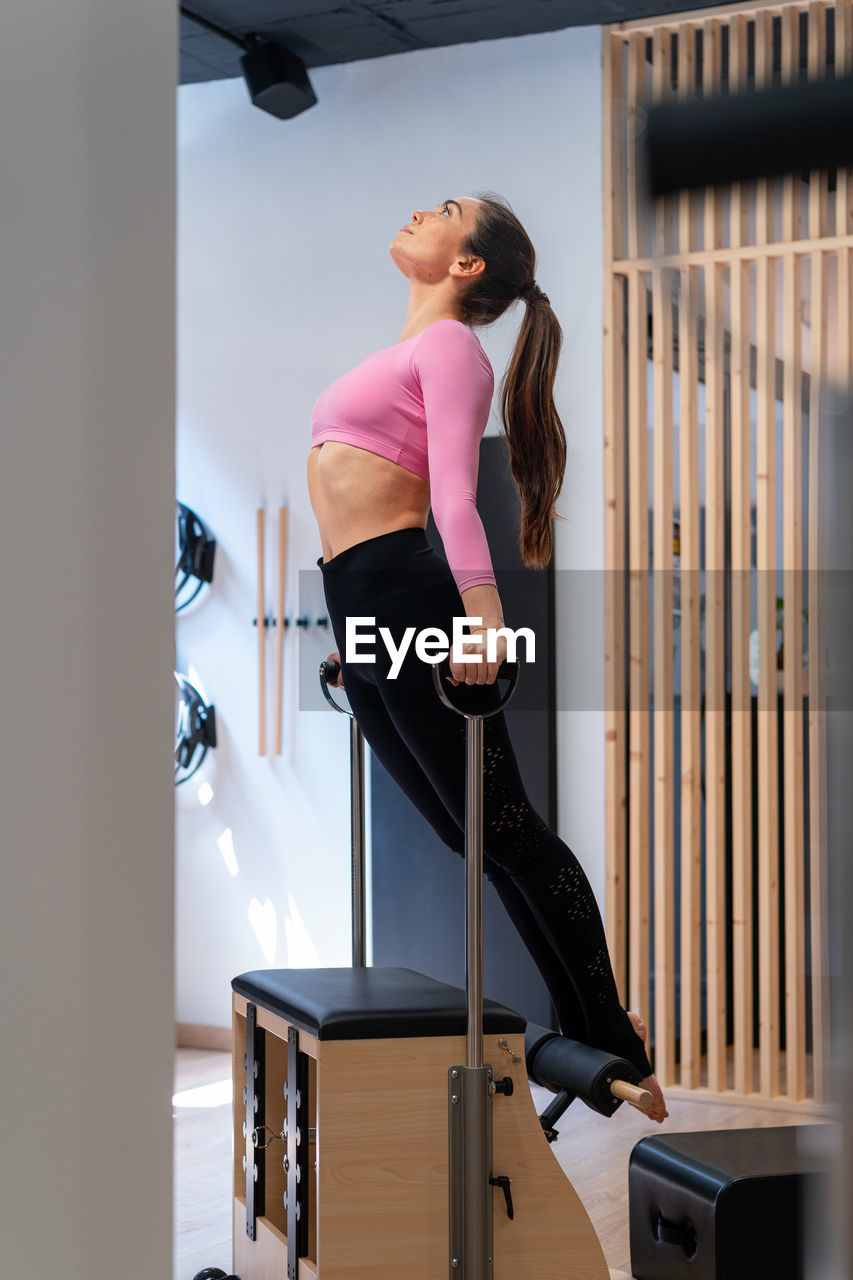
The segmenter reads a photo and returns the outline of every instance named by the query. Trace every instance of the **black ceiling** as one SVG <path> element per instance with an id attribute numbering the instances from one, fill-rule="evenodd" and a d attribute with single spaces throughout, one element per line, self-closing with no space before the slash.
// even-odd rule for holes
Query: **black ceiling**
<path id="1" fill-rule="evenodd" d="M 690 0 L 458 0 L 189 0 L 180 6 L 180 84 L 187 84 L 242 76 L 240 57 L 248 37 L 257 36 L 287 48 L 311 68 L 427 48 L 552 31 L 575 26 L 609 24 L 693 9 Z M 705 0 L 703 7 L 714 7 L 728 0 Z M 190 13 L 217 30 L 194 20 Z"/>

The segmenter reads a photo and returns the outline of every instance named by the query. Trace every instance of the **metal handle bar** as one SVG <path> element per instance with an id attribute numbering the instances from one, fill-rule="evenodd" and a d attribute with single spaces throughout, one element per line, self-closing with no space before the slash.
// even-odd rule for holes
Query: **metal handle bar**
<path id="1" fill-rule="evenodd" d="M 520 666 L 518 662 L 503 661 L 497 674 L 497 680 L 508 679 L 512 682 L 505 695 L 496 707 L 482 712 L 474 712 L 464 711 L 454 703 L 441 682 L 451 675 L 450 658 L 446 657 L 433 668 L 433 679 L 436 690 L 443 704 L 458 714 L 479 720 L 495 715 L 507 705 L 513 695 L 518 679 Z M 460 688 L 489 687 L 490 686 L 477 686 L 460 684 Z"/>

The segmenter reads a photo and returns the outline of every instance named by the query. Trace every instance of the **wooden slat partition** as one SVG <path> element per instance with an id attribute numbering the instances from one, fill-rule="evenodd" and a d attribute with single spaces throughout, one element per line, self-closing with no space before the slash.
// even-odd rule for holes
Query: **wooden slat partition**
<path id="1" fill-rule="evenodd" d="M 604 115 L 603 135 L 605 287 L 604 308 L 604 458 L 606 570 L 605 574 L 605 776 L 607 796 L 606 839 L 606 931 L 614 974 L 623 1003 L 627 998 L 627 960 L 626 859 L 627 797 L 625 758 L 627 714 L 625 704 L 625 620 L 622 594 L 624 569 L 624 462 L 625 434 L 623 389 L 624 377 L 623 277 L 613 270 L 613 263 L 624 254 L 622 213 L 624 178 L 621 144 L 624 102 L 622 41 L 610 41 L 605 44 L 603 68 Z"/>
<path id="2" fill-rule="evenodd" d="M 655 991 L 654 1042 L 656 1046 L 656 1071 L 666 1081 L 675 1079 L 675 901 L 672 871 L 676 853 L 673 786 L 674 766 L 673 663 L 673 361 L 672 272 L 659 268 L 653 274 L 654 445 L 653 535 L 654 591 L 654 693 L 655 825 L 654 829 Z"/>
<path id="3" fill-rule="evenodd" d="M 654 768 L 654 914 L 655 1018 L 652 1038 L 656 1047 L 656 1070 L 663 1080 L 675 1079 L 675 897 L 672 870 L 675 861 L 674 798 L 672 783 L 674 773 L 673 586 L 673 272 L 659 267 L 652 272 L 653 354 L 653 502 Z M 653 36 L 653 100 L 666 101 L 671 95 L 671 36 L 668 28 L 657 27 Z M 655 212 L 655 241 L 658 254 L 668 252 L 674 247 L 674 197 L 658 200 Z"/>
<path id="4" fill-rule="evenodd" d="M 630 637 L 629 656 L 629 914 L 632 924 L 629 935 L 630 1004 L 633 1009 L 649 1009 L 650 1000 L 650 804 L 649 797 L 651 758 L 649 697 L 649 580 L 647 439 L 647 306 L 645 274 L 634 271 L 628 277 L 628 318 L 629 600 Z"/>
<path id="5" fill-rule="evenodd" d="M 826 848 L 827 823 L 826 800 L 826 738 L 825 693 L 823 674 L 822 565 L 823 558 L 819 535 L 820 529 L 820 421 L 821 387 L 826 365 L 826 299 L 827 259 L 823 253 L 811 254 L 810 274 L 811 329 L 810 340 L 809 463 L 809 583 L 808 600 L 809 622 L 809 735 L 810 899 L 812 996 L 812 1022 L 814 1049 L 814 1094 L 817 1102 L 825 1101 L 829 1095 L 829 981 L 827 917 L 828 905 L 827 871 L 824 859 L 816 854 Z"/>
<path id="6" fill-rule="evenodd" d="M 702 713 L 701 707 L 699 479 L 697 406 L 698 392 L 697 353 L 697 272 L 688 266 L 681 269 L 679 304 L 679 430 L 680 498 L 679 515 L 681 575 L 681 943 L 681 1083 L 692 1088 L 699 1084 L 701 1021 L 701 882 L 702 800 L 701 754 Z"/>
<path id="7" fill-rule="evenodd" d="M 705 271 L 705 352 L 704 375 L 706 403 L 705 420 L 705 654 L 705 738 L 706 854 L 705 884 L 706 906 L 707 1040 L 708 1088 L 715 1093 L 726 1089 L 726 914 L 725 621 L 725 483 L 724 460 L 725 428 L 723 321 L 724 267 L 713 263 Z M 714 20 L 703 27 L 703 97 L 721 93 L 721 28 Z M 704 204 L 704 248 L 717 248 L 722 242 L 722 189 L 706 188 Z"/>
<path id="8" fill-rule="evenodd" d="M 734 1091 L 743 1097 L 753 1091 L 753 903 L 752 842 L 752 727 L 749 666 L 749 638 L 751 626 L 751 592 L 750 315 L 751 272 L 748 262 L 736 258 L 730 267 L 730 298 L 731 574 L 731 650 L 732 720 L 731 730 L 733 1001 Z M 730 24 L 729 62 L 731 92 L 743 92 L 747 83 L 747 34 L 745 17 L 737 15 Z M 734 249 L 748 244 L 748 208 L 745 183 L 732 183 L 730 205 L 730 243 Z"/>
<path id="9" fill-rule="evenodd" d="M 764 1097 L 779 1105 L 821 1105 L 829 1099 L 825 753 L 820 621 L 821 549 L 818 545 L 819 409 L 823 379 L 850 384 L 853 331 L 853 174 L 839 170 L 831 200 L 827 173 L 795 174 L 676 195 L 645 212 L 636 183 L 635 128 L 650 77 L 654 99 L 740 92 L 782 81 L 827 75 L 828 19 L 834 23 L 835 76 L 853 69 L 853 0 L 746 0 L 739 4 L 605 28 L 605 470 L 608 855 L 608 933 L 621 992 L 650 1017 L 656 1073 L 670 1092 L 699 1089 L 720 1098 Z M 754 921 L 758 930 L 758 1010 L 753 1007 Z M 647 584 L 649 500 L 652 534 L 651 619 Z M 777 596 L 781 596 L 782 650 L 777 654 Z M 806 955 L 806 890 L 810 900 L 810 955 Z M 649 298 L 652 335 L 651 371 L 646 347 Z M 652 378 L 653 418 L 647 422 L 647 379 Z M 781 64 L 774 71 L 774 38 L 781 34 Z M 808 492 L 803 467 L 807 407 Z M 675 777 L 679 728 L 681 769 Z"/>
<path id="10" fill-rule="evenodd" d="M 790 253 L 783 258 L 783 475 L 784 581 L 783 586 L 784 718 L 785 1024 L 786 1094 L 792 1101 L 806 1097 L 805 918 L 805 842 L 804 819 L 805 789 L 803 719 L 802 569 L 803 565 L 802 438 L 802 262 Z M 795 83 L 798 77 L 799 51 L 797 14 L 791 9 L 782 14 L 782 79 L 787 83 Z M 799 178 L 786 176 L 783 189 L 783 241 L 799 240 L 800 226 Z"/>

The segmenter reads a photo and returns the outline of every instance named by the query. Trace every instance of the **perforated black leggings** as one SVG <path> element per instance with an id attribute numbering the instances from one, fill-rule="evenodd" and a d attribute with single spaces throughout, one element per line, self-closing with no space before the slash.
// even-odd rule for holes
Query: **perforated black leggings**
<path id="1" fill-rule="evenodd" d="M 464 607 L 449 568 L 433 551 L 422 528 L 407 528 L 363 541 L 325 563 L 320 560 L 327 606 L 342 664 L 346 695 L 367 742 L 379 760 L 448 847 L 464 853 L 465 775 L 465 719 L 441 705 L 434 688 L 431 666 L 417 658 L 412 642 L 397 678 L 390 678 L 391 657 L 379 637 L 379 627 L 387 627 L 398 646 L 406 628 L 439 627 L 450 637 L 453 617 L 464 617 Z M 571 850 L 545 823 L 528 800 L 501 711 L 484 720 L 484 869 L 548 986 L 564 1034 L 626 1058 L 645 1076 L 652 1072 L 644 1047 L 619 1002 L 598 905 L 584 871 Z M 346 617 L 376 618 L 360 630 L 376 633 L 376 646 L 361 645 L 375 655 L 375 664 L 346 662 Z M 496 686 L 459 687 L 453 691 L 454 702 L 480 710 L 496 703 L 500 696 Z"/>

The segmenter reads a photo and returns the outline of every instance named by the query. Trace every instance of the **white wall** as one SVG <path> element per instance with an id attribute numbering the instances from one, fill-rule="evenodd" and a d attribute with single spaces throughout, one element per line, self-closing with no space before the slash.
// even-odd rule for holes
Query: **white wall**
<path id="1" fill-rule="evenodd" d="M 174 488 L 175 322 L 175 8 L 165 0 L 107 5 L 84 0 L 40 1 L 0 8 L 0 582 L 3 616 L 0 685 L 0 1025 L 2 1029 L 0 1271 L 3 1277 L 146 1280 L 171 1275 L 171 1094 L 173 1059 L 173 897 L 172 668 L 174 643 L 171 571 Z"/>
<path id="2" fill-rule="evenodd" d="M 600 30 L 585 29 L 408 54 L 312 71 L 319 104 L 291 122 L 280 122 L 252 107 L 242 79 L 185 87 L 179 91 L 179 362 L 178 495 L 206 520 L 220 541 L 216 582 L 177 624 L 178 665 L 196 668 L 217 711 L 221 744 L 178 795 L 178 1020 L 227 1025 L 231 977 L 242 970 L 275 964 L 349 964 L 349 765 L 347 724 L 314 695 L 317 665 L 331 647 L 321 633 L 286 635 L 285 747 L 280 758 L 258 756 L 255 608 L 255 508 L 269 508 L 268 539 L 279 502 L 290 507 L 289 612 L 295 614 L 297 572 L 312 570 L 308 613 L 324 611 L 316 561 L 321 551 L 304 479 L 312 403 L 323 388 L 370 351 L 396 341 L 405 317 L 407 284 L 389 259 L 386 248 L 415 205 L 431 206 L 448 196 L 495 188 L 510 200 L 538 248 L 538 281 L 549 294 L 566 334 L 557 398 L 569 441 L 569 460 L 557 534 L 557 568 L 600 569 L 603 563 L 601 121 Z M 561 713 L 559 725 L 560 832 L 584 862 L 602 902 L 604 881 L 603 662 L 599 640 L 602 620 L 575 604 L 567 573 L 559 582 L 559 645 L 565 678 L 584 642 L 583 689 L 590 711 Z M 499 377 L 505 368 L 519 319 L 516 314 L 481 334 Z M 218 845 L 229 831 L 239 874 L 230 874 Z M 299 709 L 297 662 L 302 664 L 303 706 L 311 694 L 318 710 Z M 275 604 L 274 566 L 268 557 L 268 610 Z M 197 788 L 207 780 L 214 798 L 202 807 Z"/>

